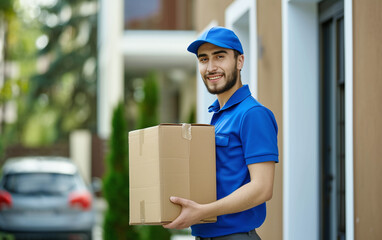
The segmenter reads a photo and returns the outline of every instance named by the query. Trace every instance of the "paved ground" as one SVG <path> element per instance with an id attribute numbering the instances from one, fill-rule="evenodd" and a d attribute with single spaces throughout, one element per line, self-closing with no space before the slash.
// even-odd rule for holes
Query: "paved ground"
<path id="1" fill-rule="evenodd" d="M 102 228 L 103 218 L 103 214 L 106 209 L 106 205 L 107 207 L 105 200 L 101 198 L 97 198 L 95 202 L 96 214 L 96 224 L 93 230 L 93 240 L 102 240 Z"/>
<path id="2" fill-rule="evenodd" d="M 194 240 L 195 238 L 191 236 L 183 236 L 179 235 L 177 236 L 172 236 L 172 240 Z"/>
<path id="3" fill-rule="evenodd" d="M 93 240 L 102 240 L 102 230 L 103 214 L 107 206 L 105 200 L 101 198 L 97 198 L 95 202 L 95 206 L 97 210 L 96 217 L 96 225 L 93 230 Z M 193 239 L 195 238 L 190 235 L 187 236 L 183 235 L 174 235 L 171 240 L 195 240 Z"/>

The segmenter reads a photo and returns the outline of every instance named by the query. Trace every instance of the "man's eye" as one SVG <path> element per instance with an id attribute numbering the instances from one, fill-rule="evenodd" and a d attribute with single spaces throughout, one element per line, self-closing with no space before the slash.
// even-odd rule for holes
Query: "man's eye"
<path id="1" fill-rule="evenodd" d="M 202 63 L 207 61 L 207 58 L 200 58 L 199 61 L 202 62 Z"/>

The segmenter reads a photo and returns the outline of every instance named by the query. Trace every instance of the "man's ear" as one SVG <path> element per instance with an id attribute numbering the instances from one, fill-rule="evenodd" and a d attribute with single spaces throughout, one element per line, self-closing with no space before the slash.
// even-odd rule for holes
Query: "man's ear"
<path id="1" fill-rule="evenodd" d="M 243 68 L 244 62 L 244 55 L 242 54 L 238 56 L 237 59 L 237 69 L 240 70 Z"/>

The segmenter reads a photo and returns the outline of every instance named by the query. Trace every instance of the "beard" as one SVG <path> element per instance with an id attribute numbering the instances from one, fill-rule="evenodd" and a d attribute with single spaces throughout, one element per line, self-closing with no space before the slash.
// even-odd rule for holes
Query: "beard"
<path id="1" fill-rule="evenodd" d="M 236 84 L 237 80 L 238 73 L 235 66 L 237 65 L 235 64 L 231 71 L 229 75 L 225 75 L 227 74 L 223 73 L 223 76 L 226 77 L 226 82 L 223 87 L 213 86 L 215 85 L 209 86 L 208 83 L 208 79 L 207 81 L 208 75 L 209 74 L 204 75 L 203 81 L 209 93 L 214 94 L 220 94 L 229 90 Z M 214 73 L 209 73 L 212 74 L 216 74 Z"/>

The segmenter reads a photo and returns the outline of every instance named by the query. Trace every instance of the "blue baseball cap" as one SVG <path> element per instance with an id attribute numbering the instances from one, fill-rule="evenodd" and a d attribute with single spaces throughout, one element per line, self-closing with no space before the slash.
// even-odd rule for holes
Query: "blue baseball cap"
<path id="1" fill-rule="evenodd" d="M 213 27 L 200 35 L 197 40 L 196 40 L 189 45 L 187 49 L 188 51 L 197 55 L 198 48 L 203 44 L 206 43 L 210 43 L 217 46 L 224 48 L 226 48 L 236 50 L 242 54 L 243 54 L 243 51 L 241 43 L 239 39 L 233 31 L 229 29 L 223 27 L 217 26 L 218 27 Z"/>

